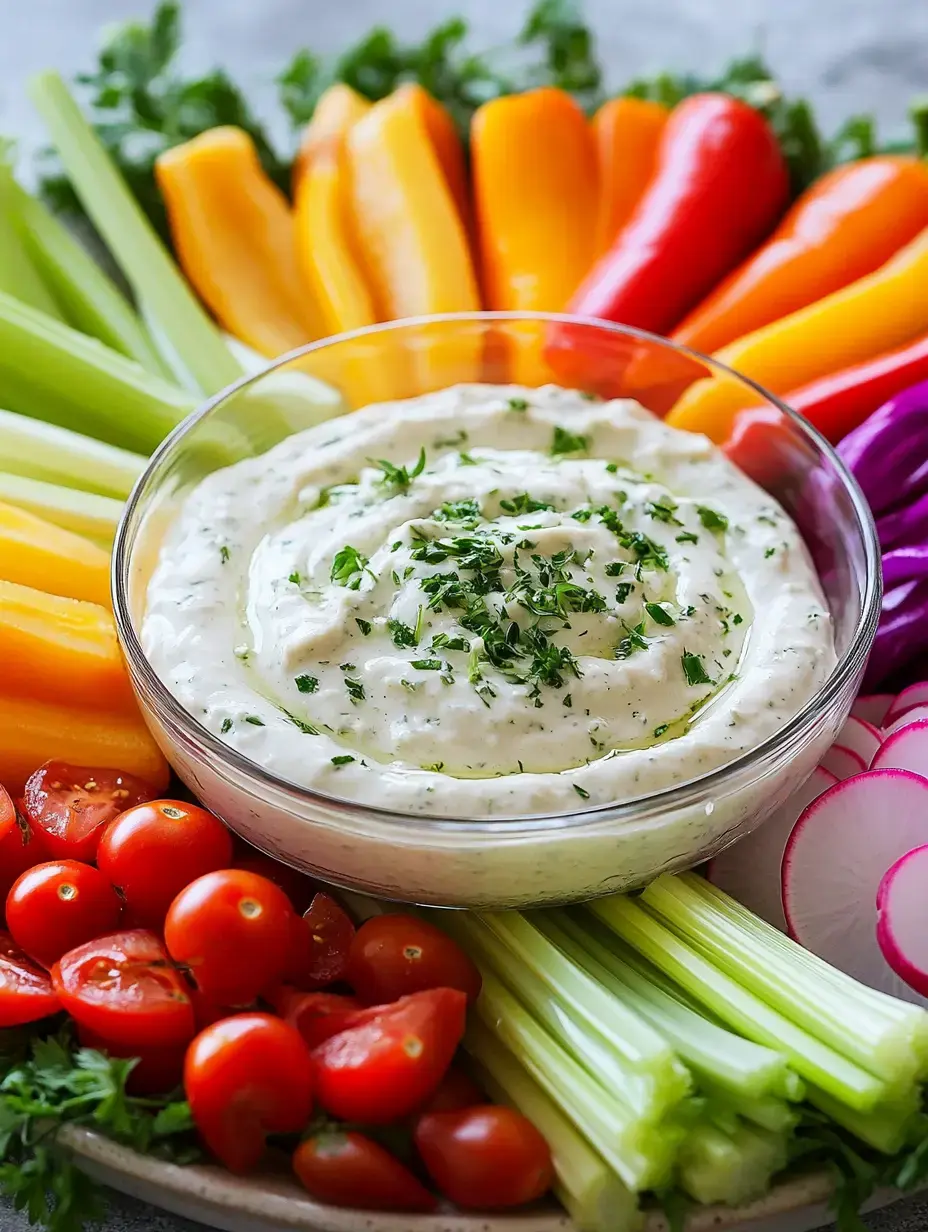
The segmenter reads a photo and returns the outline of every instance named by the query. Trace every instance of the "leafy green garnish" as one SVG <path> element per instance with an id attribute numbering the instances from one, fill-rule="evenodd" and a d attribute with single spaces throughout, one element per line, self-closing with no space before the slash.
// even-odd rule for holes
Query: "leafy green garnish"
<path id="1" fill-rule="evenodd" d="M 351 763 L 355 761 L 355 757 L 351 755 L 338 755 L 331 758 L 331 764 L 338 767 Z"/>
<path id="2" fill-rule="evenodd" d="M 685 651 L 681 658 L 684 673 L 688 685 L 693 686 L 713 683 L 705 668 L 702 658 L 697 654 Z"/>
<path id="3" fill-rule="evenodd" d="M 398 647 L 414 647 L 418 644 L 414 629 L 395 618 L 390 618 L 387 622 L 387 627 L 394 643 Z"/>
<path id="4" fill-rule="evenodd" d="M 500 508 L 511 515 L 518 516 L 534 512 L 554 510 L 554 505 L 549 502 L 535 499 L 526 492 L 514 496 L 510 499 L 500 499 Z"/>
<path id="5" fill-rule="evenodd" d="M 363 636 L 369 636 L 372 630 L 372 625 L 370 621 L 362 618 L 355 618 L 355 621 L 359 629 Z"/>
<path id="6" fill-rule="evenodd" d="M 302 693 L 314 693 L 318 688 L 318 678 L 307 674 L 301 674 L 295 678 L 295 683 L 298 690 Z"/>
<path id="7" fill-rule="evenodd" d="M 560 425 L 556 425 L 553 432 L 552 443 L 550 449 L 551 454 L 556 456 L 571 453 L 587 451 L 589 442 L 587 437 L 569 432 Z"/>
<path id="8" fill-rule="evenodd" d="M 362 683 L 349 677 L 345 677 L 344 682 L 347 691 L 352 704 L 357 704 L 365 699 L 365 691 Z"/>
<path id="9" fill-rule="evenodd" d="M 730 522 L 726 516 L 717 512 L 706 506 L 697 506 L 697 513 L 703 526 L 709 530 L 717 532 L 723 532 L 727 530 Z"/>
<path id="10" fill-rule="evenodd" d="M 355 590 L 360 586 L 361 575 L 368 563 L 368 558 L 357 549 L 350 545 L 346 545 L 335 554 L 331 568 L 330 577 L 331 581 Z"/>
<path id="11" fill-rule="evenodd" d="M 649 602 L 645 604 L 645 610 L 655 623 L 665 627 L 669 627 L 675 625 L 675 619 L 661 604 L 653 602 Z"/>
<path id="12" fill-rule="evenodd" d="M 411 471 L 405 466 L 397 466 L 393 463 L 384 459 L 377 460 L 376 464 L 384 474 L 380 482 L 385 487 L 391 489 L 396 493 L 407 492 L 414 479 L 418 477 L 424 470 L 426 462 L 426 453 L 424 447 L 420 449 L 417 461 Z"/>
<path id="13" fill-rule="evenodd" d="M 519 412 L 526 411 L 530 405 L 525 398 L 517 397 L 510 397 L 507 401 L 508 409 Z"/>
<path id="14" fill-rule="evenodd" d="M 458 500 L 444 502 L 442 506 L 433 512 L 432 517 L 439 521 L 475 525 L 481 519 L 481 512 L 478 503 L 475 499 L 460 499 Z"/>
<path id="15" fill-rule="evenodd" d="M 430 671 L 438 671 L 442 670 L 442 661 L 439 659 L 420 659 L 410 661 L 410 666 L 417 670 Z"/>

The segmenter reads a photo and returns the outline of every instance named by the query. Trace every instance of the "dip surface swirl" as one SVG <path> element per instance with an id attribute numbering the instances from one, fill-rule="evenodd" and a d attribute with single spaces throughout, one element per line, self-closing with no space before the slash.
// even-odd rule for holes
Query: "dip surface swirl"
<path id="1" fill-rule="evenodd" d="M 142 635 L 144 652 L 172 694 L 206 729 L 269 771 L 302 787 L 400 812 L 478 818 L 571 812 L 641 796 L 710 772 L 768 739 L 815 695 L 835 663 L 831 620 L 800 534 L 783 510 L 703 437 L 669 428 L 632 401 L 591 402 L 575 391 L 468 385 L 362 410 L 290 437 L 267 453 L 217 471 L 192 490 L 166 539 L 149 586 Z"/>

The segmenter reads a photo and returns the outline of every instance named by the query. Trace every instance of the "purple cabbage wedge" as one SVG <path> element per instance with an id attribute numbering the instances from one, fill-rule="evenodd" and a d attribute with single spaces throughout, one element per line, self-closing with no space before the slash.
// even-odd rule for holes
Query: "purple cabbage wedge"
<path id="1" fill-rule="evenodd" d="M 924 653 L 928 636 L 928 381 L 923 381 L 887 402 L 839 444 L 838 451 L 855 476 L 874 513 L 883 556 L 884 597 L 882 615 L 867 670 L 865 688 L 871 689 Z"/>

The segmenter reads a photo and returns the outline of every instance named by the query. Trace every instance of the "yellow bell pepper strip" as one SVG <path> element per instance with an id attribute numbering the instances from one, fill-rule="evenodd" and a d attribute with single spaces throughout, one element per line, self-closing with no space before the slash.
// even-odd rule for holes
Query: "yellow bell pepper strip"
<path id="1" fill-rule="evenodd" d="M 251 138 L 241 129 L 229 126 L 212 129 L 158 156 L 155 173 L 167 210 L 174 246 L 185 274 L 220 324 L 235 336 L 270 358 L 322 336 L 323 326 L 299 276 L 291 210 L 283 194 L 264 173 Z"/>
<path id="2" fill-rule="evenodd" d="M 346 143 L 352 217 L 362 264 L 372 286 L 376 313 L 382 319 L 480 309 L 480 298 L 466 231 L 414 93 L 399 91 L 375 104 L 348 132 Z M 456 382 L 479 379 L 482 343 L 478 330 L 473 339 L 458 338 L 453 345 L 437 329 L 432 342 L 425 333 L 414 357 L 411 393 L 424 392 Z"/>
<path id="3" fill-rule="evenodd" d="M 655 172 L 661 137 L 670 114 L 669 109 L 656 102 L 632 97 L 619 97 L 605 102 L 594 115 L 592 124 L 599 174 L 599 207 L 596 250 L 597 256 L 606 251 L 631 216 Z"/>
<path id="4" fill-rule="evenodd" d="M 74 599 L 110 606 L 110 554 L 86 538 L 45 520 L 26 510 L 0 502 L 0 579 Z"/>
<path id="5" fill-rule="evenodd" d="M 812 381 L 902 345 L 928 330 L 928 227 L 875 272 L 778 321 L 756 330 L 717 352 L 716 358 L 774 393 L 783 395 Z M 673 426 L 703 433 L 720 445 L 729 437 L 737 411 L 764 402 L 760 395 L 751 395 L 734 378 L 721 376 L 696 382 L 679 398 L 666 419 Z"/>
<path id="6" fill-rule="evenodd" d="M 423 121 L 450 190 L 468 234 L 472 232 L 472 215 L 467 167 L 460 137 L 449 112 L 418 83 L 408 83 L 399 87 L 394 93 L 418 107 Z"/>
<path id="7" fill-rule="evenodd" d="M 308 168 L 317 150 L 329 144 L 331 138 L 343 138 L 350 128 L 370 110 L 371 103 L 347 84 L 335 83 L 322 93 L 317 103 L 311 120 L 304 130 L 292 170 L 293 195 L 295 196 L 304 173 Z"/>

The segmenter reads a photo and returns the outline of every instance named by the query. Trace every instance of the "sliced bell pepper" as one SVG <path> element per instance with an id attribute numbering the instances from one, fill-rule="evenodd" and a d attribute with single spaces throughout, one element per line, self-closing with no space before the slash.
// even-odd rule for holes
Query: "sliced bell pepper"
<path id="1" fill-rule="evenodd" d="M 47 592 L 110 607 L 110 554 L 101 547 L 26 510 L 0 502 L 0 579 Z"/>
<path id="2" fill-rule="evenodd" d="M 286 198 L 263 171 L 252 139 L 241 129 L 229 126 L 214 128 L 158 156 L 155 176 L 165 201 L 175 250 L 187 278 L 224 328 L 266 356 L 273 357 L 320 337 L 324 331 L 322 320 L 299 276 L 292 214 Z"/>
<path id="3" fill-rule="evenodd" d="M 463 144 L 451 116 L 445 107 L 441 104 L 419 84 L 410 82 L 398 87 L 394 94 L 418 108 L 447 183 L 467 232 L 471 235 L 473 223 L 468 175 Z"/>
<path id="4" fill-rule="evenodd" d="M 718 352 L 717 359 L 774 393 L 783 395 L 808 383 L 912 341 L 928 328 L 928 227 L 881 268 L 809 306 L 752 333 Z M 764 402 L 732 377 L 719 376 L 694 383 L 666 416 L 672 426 L 704 433 L 719 444 L 729 437 L 737 411 Z"/>
<path id="5" fill-rule="evenodd" d="M 347 84 L 335 83 L 322 93 L 317 103 L 311 120 L 304 130 L 292 170 L 293 192 L 295 196 L 300 181 L 318 148 L 328 145 L 331 137 L 342 138 L 350 128 L 370 110 L 371 103 Z"/>
<path id="6" fill-rule="evenodd" d="M 928 164 L 918 158 L 886 155 L 876 156 L 838 167 L 821 178 L 796 201 L 770 240 L 727 278 L 690 314 L 673 334 L 674 341 L 708 354 L 752 331 L 781 318 L 876 270 L 928 225 Z"/>
<path id="7" fill-rule="evenodd" d="M 599 203 L 596 250 L 598 255 L 608 250 L 621 229 L 628 221 L 656 171 L 661 138 L 670 114 L 667 108 L 657 102 L 631 97 L 620 97 L 606 101 L 591 119 L 599 172 Z"/>

